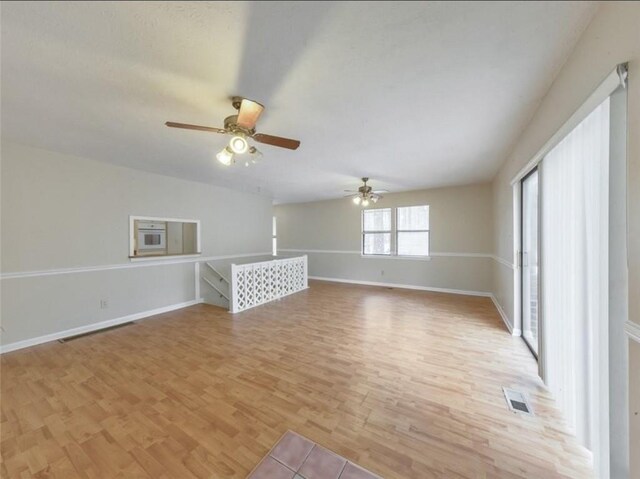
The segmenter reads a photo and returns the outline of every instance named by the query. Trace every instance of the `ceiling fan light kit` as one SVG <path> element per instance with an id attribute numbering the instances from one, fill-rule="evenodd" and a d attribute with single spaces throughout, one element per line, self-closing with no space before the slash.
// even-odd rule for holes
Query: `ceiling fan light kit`
<path id="1" fill-rule="evenodd" d="M 360 179 L 363 181 L 363 185 L 359 187 L 357 191 L 349 190 L 344 190 L 347 192 L 354 193 L 345 197 L 352 198 L 353 204 L 365 207 L 369 206 L 371 203 L 375 204 L 383 196 L 379 193 L 386 193 L 388 190 L 372 190 L 371 186 L 366 185 L 370 178 L 364 177 Z"/>
<path id="2" fill-rule="evenodd" d="M 258 142 L 287 149 L 296 150 L 300 145 L 300 141 L 266 134 L 256 133 L 255 126 L 264 109 L 263 105 L 255 101 L 240 97 L 232 97 L 232 106 L 238 110 L 238 114 L 227 117 L 224 121 L 224 128 L 219 128 L 172 122 L 166 122 L 165 125 L 169 127 L 187 129 L 233 135 L 228 145 L 215 155 L 221 164 L 228 166 L 235 162 L 235 155 L 247 153 L 251 154 L 252 158 L 245 161 L 245 166 L 256 163 L 262 155 L 254 146 L 249 145 L 247 138 L 251 138 Z"/>
<path id="3" fill-rule="evenodd" d="M 228 146 L 222 149 L 218 154 L 217 152 L 216 156 L 217 160 L 222 164 L 226 166 L 229 166 L 232 162 L 234 157 L 234 153 L 230 150 Z"/>
<path id="4" fill-rule="evenodd" d="M 249 147 L 247 140 L 243 136 L 237 135 L 230 140 L 229 145 L 232 151 L 236 154 L 242 154 L 248 151 Z"/>
<path id="5" fill-rule="evenodd" d="M 247 167 L 251 166 L 253 164 L 257 164 L 262 157 L 262 153 L 253 146 L 249 148 L 248 152 L 250 156 L 250 158 L 246 159 L 244 162 L 244 166 Z"/>

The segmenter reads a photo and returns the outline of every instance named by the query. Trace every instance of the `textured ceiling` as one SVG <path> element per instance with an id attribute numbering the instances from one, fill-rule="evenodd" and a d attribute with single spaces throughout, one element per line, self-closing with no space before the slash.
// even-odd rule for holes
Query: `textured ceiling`
<path id="1" fill-rule="evenodd" d="M 596 3 L 576 2 L 424 2 L 251 2 L 247 3 L 169 2 L 3 2 L 1 8 L 1 121 L 3 139 L 157 173 L 268 194 L 278 203 L 339 197 L 344 189 L 358 187 L 358 177 L 370 176 L 374 187 L 396 191 L 489 181 L 527 123 L 597 7 Z M 264 159 L 258 166 L 223 168 L 213 156 L 228 140 L 226 136 L 165 128 L 165 120 L 216 126 L 234 112 L 228 98 L 237 93 L 267 105 L 257 130 L 302 140 L 302 146 L 294 152 L 263 145 Z"/>

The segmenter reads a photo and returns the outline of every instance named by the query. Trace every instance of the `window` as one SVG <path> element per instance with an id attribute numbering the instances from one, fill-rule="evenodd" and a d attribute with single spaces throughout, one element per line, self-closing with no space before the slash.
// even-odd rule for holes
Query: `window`
<path id="1" fill-rule="evenodd" d="M 388 255 L 422 257 L 429 257 L 429 206 L 424 204 L 419 206 L 398 207 L 395 212 L 395 223 L 391 208 L 375 209 L 362 210 L 362 255 Z"/>
<path id="2" fill-rule="evenodd" d="M 383 209 L 375 209 L 363 210 L 362 215 L 362 252 L 366 255 L 391 255 L 391 208 L 385 208 Z"/>
<path id="3" fill-rule="evenodd" d="M 277 256 L 277 219 L 274 215 L 272 221 L 272 254 L 273 256 Z"/>
<path id="4" fill-rule="evenodd" d="M 397 233 L 397 254 L 404 256 L 429 256 L 429 206 L 423 205 L 421 206 L 401 207 L 397 208 Z"/>
<path id="5" fill-rule="evenodd" d="M 129 257 L 132 261 L 140 259 L 157 259 L 164 256 L 191 255 L 200 254 L 200 220 L 191 220 L 155 217 L 129 216 Z"/>

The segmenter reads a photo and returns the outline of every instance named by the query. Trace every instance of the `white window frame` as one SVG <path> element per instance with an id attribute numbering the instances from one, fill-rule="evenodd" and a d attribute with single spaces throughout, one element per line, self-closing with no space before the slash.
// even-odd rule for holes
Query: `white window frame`
<path id="1" fill-rule="evenodd" d="M 360 243 L 361 257 L 366 258 L 371 258 L 386 259 L 390 258 L 423 261 L 431 260 L 430 215 L 429 216 L 429 229 L 425 230 L 397 230 L 397 221 L 398 209 L 416 206 L 427 206 L 430 213 L 430 205 L 426 204 L 418 204 L 416 205 L 407 205 L 394 207 L 376 208 L 370 208 L 362 209 L 361 214 L 361 238 Z M 427 232 L 429 241 L 428 246 L 428 255 L 399 255 L 397 252 L 398 232 Z M 389 230 L 364 231 L 364 217 L 365 211 L 378 210 L 383 210 L 386 209 L 391 210 L 391 225 Z M 374 254 L 366 254 L 364 250 L 364 244 L 365 234 L 375 234 L 390 233 L 390 253 Z"/>
<path id="2" fill-rule="evenodd" d="M 395 248 L 396 256 L 400 257 L 411 258 L 429 258 L 431 254 L 430 226 L 430 206 L 421 204 L 420 205 L 402 206 L 395 208 Z M 428 211 L 429 225 L 429 229 L 401 230 L 397 228 L 398 222 L 398 215 L 399 209 L 404 208 L 408 208 L 415 207 L 417 206 L 422 207 L 426 206 Z M 400 233 L 424 233 L 427 232 L 428 242 L 427 255 L 401 255 L 397 253 L 398 237 Z"/>
<path id="3" fill-rule="evenodd" d="M 174 218 L 131 215 L 129 217 L 129 262 L 160 261 L 169 259 L 197 257 L 201 255 L 201 222 L 197 219 Z M 196 252 L 187 254 L 151 256 L 135 256 L 136 242 L 136 237 L 135 222 L 139 220 L 146 221 L 171 222 L 194 223 L 196 226 Z"/>
<path id="4" fill-rule="evenodd" d="M 393 208 L 387 207 L 385 208 L 375 208 L 363 209 L 361 212 L 361 255 L 367 257 L 388 257 L 394 255 L 394 246 L 393 242 L 394 234 L 393 235 L 394 227 L 394 221 Z M 374 211 L 377 210 L 389 210 L 390 214 L 390 230 L 373 230 L 364 232 L 364 219 L 365 211 Z M 388 253 L 365 254 L 365 234 L 390 234 L 390 252 Z"/>

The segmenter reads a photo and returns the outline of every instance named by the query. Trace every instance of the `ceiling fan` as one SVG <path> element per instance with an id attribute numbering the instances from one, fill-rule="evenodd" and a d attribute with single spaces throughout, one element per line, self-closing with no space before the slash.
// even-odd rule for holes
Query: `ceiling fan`
<path id="1" fill-rule="evenodd" d="M 364 184 L 357 189 L 359 190 L 345 190 L 345 192 L 352 193 L 344 197 L 351 198 L 356 205 L 368 206 L 370 202 L 377 203 L 378 200 L 382 198 L 381 193 L 388 193 L 388 190 L 372 190 L 372 187 L 367 185 L 369 178 L 365 177 L 361 178 Z"/>
<path id="2" fill-rule="evenodd" d="M 248 153 L 256 156 L 252 159 L 253 163 L 261 154 L 254 146 L 250 146 L 247 140 L 249 138 L 261 143 L 288 149 L 295 150 L 300 146 L 301 141 L 259 133 L 256 133 L 255 128 L 257 122 L 265 107 L 256 101 L 236 96 L 232 98 L 232 106 L 238 111 L 237 115 L 232 115 L 224 119 L 224 128 L 219 128 L 172 122 L 168 121 L 164 124 L 169 127 L 203 131 L 224 134 L 232 135 L 230 143 L 215 156 L 225 167 L 235 162 L 234 155 Z M 248 166 L 249 162 L 244 163 Z"/>

